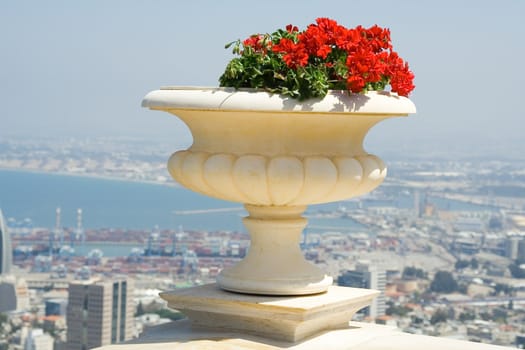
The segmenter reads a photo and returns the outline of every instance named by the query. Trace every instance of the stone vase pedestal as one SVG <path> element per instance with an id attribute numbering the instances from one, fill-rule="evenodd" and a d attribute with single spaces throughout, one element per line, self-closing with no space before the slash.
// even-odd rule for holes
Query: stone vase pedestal
<path id="1" fill-rule="evenodd" d="M 167 87 L 150 93 L 143 100 L 143 107 L 168 112 L 177 116 L 189 127 L 194 141 L 189 149 L 174 153 L 168 161 L 168 169 L 173 178 L 186 187 L 199 193 L 226 200 L 244 203 L 249 215 L 243 221 L 251 236 L 251 245 L 245 258 L 235 266 L 222 270 L 216 282 L 222 290 L 257 295 L 294 297 L 329 292 L 333 279 L 303 257 L 299 247 L 300 236 L 308 221 L 301 216 L 307 205 L 337 201 L 367 193 L 377 187 L 386 176 L 386 167 L 380 158 L 365 151 L 362 143 L 369 129 L 382 120 L 415 112 L 415 107 L 409 99 L 386 92 L 370 92 L 366 94 L 349 94 L 343 91 L 332 91 L 324 98 L 300 102 L 280 95 L 248 89 Z M 187 297 L 176 298 L 176 294 L 164 295 L 172 307 L 179 308 L 178 303 L 182 303 L 188 315 L 203 315 L 187 308 Z M 213 297 L 206 296 L 216 303 L 225 295 L 221 292 Z M 343 303 L 339 299 L 334 305 L 348 305 L 348 300 Z M 368 297 L 369 303 L 376 293 L 372 291 Z M 249 304 L 258 305 L 258 301 L 250 299 Z M 325 299 L 323 305 L 330 305 Z"/>

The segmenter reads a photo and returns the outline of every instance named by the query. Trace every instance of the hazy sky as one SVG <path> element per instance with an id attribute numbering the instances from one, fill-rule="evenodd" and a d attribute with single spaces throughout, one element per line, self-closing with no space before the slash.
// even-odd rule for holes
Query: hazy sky
<path id="1" fill-rule="evenodd" d="M 140 108 L 141 99 L 149 91 L 165 85 L 215 85 L 232 54 L 223 48 L 225 43 L 260 32 L 271 32 L 290 23 L 303 28 L 318 17 L 329 17 L 348 27 L 377 24 L 391 29 L 394 47 L 410 65 L 416 76 L 416 89 L 411 97 L 419 109 L 416 116 L 384 122 L 373 129 L 368 141 L 373 144 L 397 146 L 408 150 L 421 145 L 442 143 L 444 149 L 471 144 L 476 147 L 502 144 L 525 151 L 522 139 L 524 131 L 523 86 L 525 82 L 525 0 L 462 1 L 458 0 L 423 1 L 385 0 L 363 1 L 283 1 L 206 1 L 202 0 L 180 1 L 112 1 L 108 0 L 70 1 L 44 1 L 2 0 L 0 4 L 0 138 L 10 135 L 107 136 L 170 137 L 174 140 L 189 140 L 187 129 L 173 116 Z"/>

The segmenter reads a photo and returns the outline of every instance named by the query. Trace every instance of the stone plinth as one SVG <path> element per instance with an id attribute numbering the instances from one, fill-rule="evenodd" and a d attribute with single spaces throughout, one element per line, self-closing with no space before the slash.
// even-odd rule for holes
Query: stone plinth
<path id="1" fill-rule="evenodd" d="M 348 328 L 348 324 L 355 312 L 371 303 L 372 299 L 378 295 L 378 291 L 366 289 L 330 286 L 326 293 L 304 296 L 267 296 L 240 294 L 225 291 L 218 288 L 216 284 L 207 285 L 161 293 L 161 297 L 168 302 L 168 306 L 182 312 L 191 320 L 193 327 L 206 327 L 210 329 L 252 334 L 268 338 L 292 342 L 296 342 L 328 330 L 343 328 Z"/>

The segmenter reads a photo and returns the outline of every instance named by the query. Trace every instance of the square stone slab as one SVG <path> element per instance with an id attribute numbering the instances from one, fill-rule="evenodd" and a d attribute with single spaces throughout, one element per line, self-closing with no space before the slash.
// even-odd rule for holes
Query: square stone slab
<path id="1" fill-rule="evenodd" d="M 295 342 L 328 330 L 343 328 L 347 328 L 352 316 L 360 309 L 371 304 L 372 300 L 378 295 L 380 291 L 365 289 L 334 286 L 330 286 L 327 292 L 308 296 L 266 296 L 235 293 L 222 290 L 214 283 L 200 286 L 161 293 L 160 296 L 167 301 L 170 308 L 176 309 L 187 315 L 193 326 L 197 326 L 223 330 L 249 333 L 273 339 Z"/>

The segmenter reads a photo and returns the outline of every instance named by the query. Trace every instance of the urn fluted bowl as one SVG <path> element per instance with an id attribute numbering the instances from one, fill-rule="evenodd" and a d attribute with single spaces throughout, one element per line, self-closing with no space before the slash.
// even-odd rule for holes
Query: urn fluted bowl
<path id="1" fill-rule="evenodd" d="M 299 247 L 300 236 L 308 221 L 300 216 L 309 204 L 333 202 L 364 194 L 376 188 L 386 176 L 386 168 L 382 159 L 363 150 L 363 141 L 369 129 L 383 119 L 415 113 L 415 106 L 409 99 L 387 92 L 370 92 L 366 94 L 349 94 L 344 91 L 330 91 L 325 98 L 300 101 L 280 95 L 250 89 L 168 87 L 148 93 L 143 101 L 143 106 L 172 113 L 181 119 L 189 128 L 193 137 L 193 144 L 188 149 L 173 153 L 168 162 L 168 169 L 173 178 L 189 189 L 210 196 L 226 200 L 244 203 L 250 215 L 243 220 L 251 236 L 251 245 L 246 257 L 235 266 L 222 270 L 218 278 L 218 285 L 226 290 L 256 294 L 283 295 L 297 295 L 324 292 L 332 283 L 332 278 L 326 275 L 317 267 L 304 259 Z"/>

